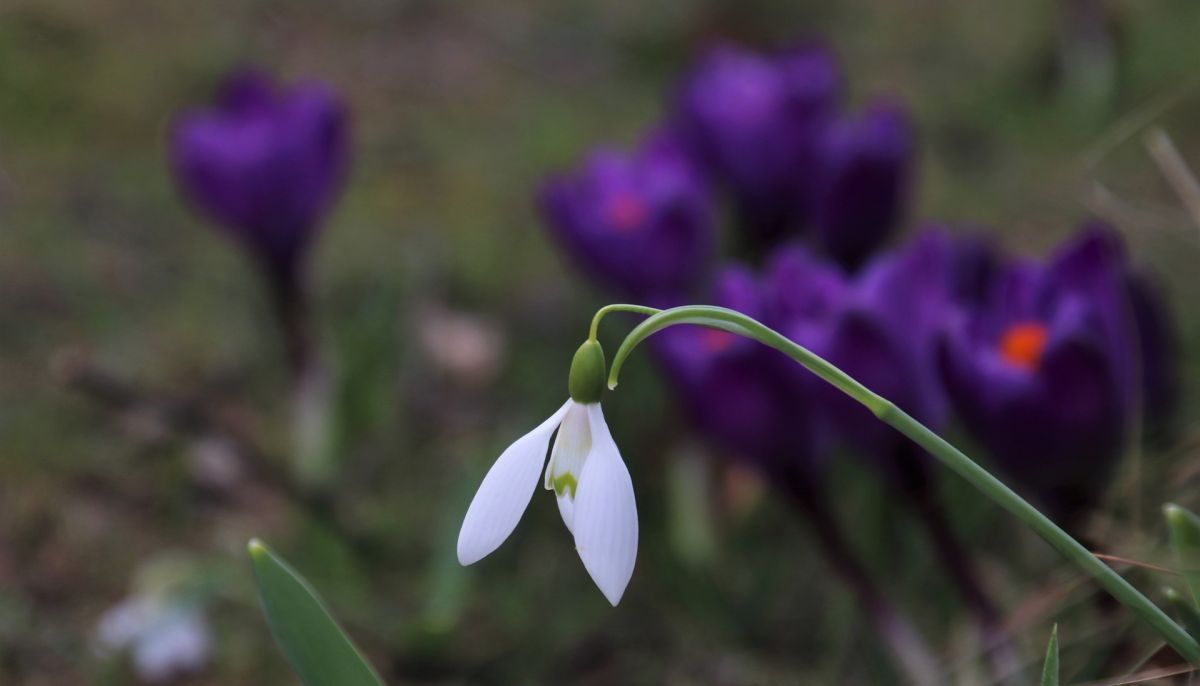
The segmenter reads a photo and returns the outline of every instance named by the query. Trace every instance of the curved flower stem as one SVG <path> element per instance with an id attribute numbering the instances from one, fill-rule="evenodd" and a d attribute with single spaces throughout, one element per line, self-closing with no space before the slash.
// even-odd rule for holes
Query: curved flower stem
<path id="1" fill-rule="evenodd" d="M 696 305 L 673 308 L 659 312 L 641 323 L 628 334 L 613 358 L 609 379 L 609 388 L 615 388 L 620 368 L 635 346 L 654 332 L 676 324 L 696 324 L 724 330 L 750 338 L 782 352 L 840 390 L 864 405 L 881 420 L 900 431 L 988 497 L 1024 522 L 1071 562 L 1091 576 L 1116 599 L 1127 606 L 1148 624 L 1179 654 L 1193 664 L 1200 664 L 1200 644 L 1164 612 L 1107 565 L 1027 501 L 959 450 L 889 401 L 873 392 L 829 362 L 752 318 L 727 308 Z"/>
<path id="2" fill-rule="evenodd" d="M 599 324 L 603 317 L 608 313 L 621 311 L 642 314 L 649 316 L 662 312 L 662 310 L 646 306 L 631 304 L 610 304 L 599 309 L 594 316 L 590 327 L 589 336 L 589 340 L 595 340 L 597 336 Z"/>

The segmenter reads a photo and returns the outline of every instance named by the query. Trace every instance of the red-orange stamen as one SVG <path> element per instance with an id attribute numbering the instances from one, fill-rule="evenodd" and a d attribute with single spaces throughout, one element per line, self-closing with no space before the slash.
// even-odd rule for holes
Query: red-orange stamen
<path id="1" fill-rule="evenodd" d="M 1030 370 L 1035 369 L 1040 362 L 1047 342 L 1048 334 L 1046 327 L 1042 324 L 1035 322 L 1022 322 L 1010 326 L 1005 332 L 1000 340 L 999 347 L 1001 357 L 1012 365 Z"/>

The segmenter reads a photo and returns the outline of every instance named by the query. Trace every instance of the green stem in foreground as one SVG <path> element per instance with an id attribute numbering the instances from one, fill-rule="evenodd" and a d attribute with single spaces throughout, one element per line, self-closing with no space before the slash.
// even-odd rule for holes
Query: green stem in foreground
<path id="1" fill-rule="evenodd" d="M 661 311 L 638 306 L 612 305 L 599 311 L 593 321 L 593 336 L 600 319 L 606 311 L 632 311 L 652 314 L 629 333 L 613 357 L 608 383 L 610 388 L 616 388 L 619 372 L 625 360 L 636 346 L 652 334 L 670 326 L 682 324 L 700 325 L 723 330 L 755 340 L 785 354 L 869 409 L 881 420 L 897 429 L 998 504 L 1016 516 L 1041 536 L 1065 557 L 1092 577 L 1115 598 L 1140 616 L 1177 652 L 1192 664 L 1200 664 L 1200 644 L 1157 606 L 1036 508 L 959 450 L 886 399 L 876 394 L 829 362 L 759 322 L 736 311 L 713 306 L 684 306 Z"/>

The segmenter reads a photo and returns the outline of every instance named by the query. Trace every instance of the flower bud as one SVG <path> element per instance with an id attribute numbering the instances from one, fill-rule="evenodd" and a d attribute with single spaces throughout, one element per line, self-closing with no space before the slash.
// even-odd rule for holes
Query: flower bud
<path id="1" fill-rule="evenodd" d="M 587 404 L 599 402 L 605 387 L 606 375 L 606 360 L 601 346 L 596 340 L 591 339 L 584 342 L 574 355 L 569 374 L 568 385 L 570 397 L 578 403 Z"/>

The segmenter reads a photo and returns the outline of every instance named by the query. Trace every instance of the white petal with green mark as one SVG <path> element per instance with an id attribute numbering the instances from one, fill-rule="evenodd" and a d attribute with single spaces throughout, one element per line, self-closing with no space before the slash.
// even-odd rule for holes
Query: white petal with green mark
<path id="1" fill-rule="evenodd" d="M 545 475 L 544 486 L 547 490 L 554 490 L 559 496 L 568 495 L 575 498 L 578 481 L 585 462 L 592 447 L 592 442 L 588 410 L 589 406 L 569 400 L 569 407 L 563 419 L 556 436 Z"/>

